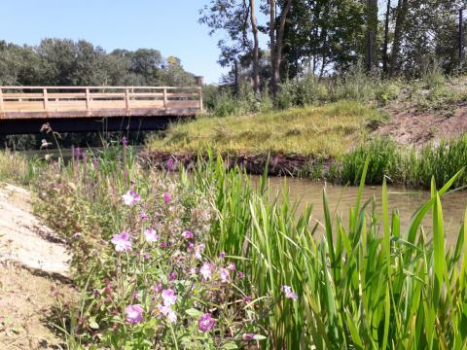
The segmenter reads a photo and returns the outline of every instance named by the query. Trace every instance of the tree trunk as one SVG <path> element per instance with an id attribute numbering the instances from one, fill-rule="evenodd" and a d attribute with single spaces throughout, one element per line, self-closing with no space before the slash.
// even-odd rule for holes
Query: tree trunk
<path id="1" fill-rule="evenodd" d="M 366 61 L 367 71 L 371 71 L 374 67 L 376 62 L 376 44 L 378 25 L 378 0 L 367 0 L 367 22 L 366 45 Z"/>
<path id="2" fill-rule="evenodd" d="M 390 76 L 394 76 L 399 62 L 399 57 L 403 32 L 405 24 L 406 15 L 408 11 L 408 0 L 399 0 L 397 8 L 397 14 L 395 27 L 393 47 L 391 58 Z"/>
<path id="3" fill-rule="evenodd" d="M 259 92 L 260 83 L 259 70 L 259 44 L 258 31 L 257 22 L 255 14 L 255 0 L 250 0 L 250 18 L 252 29 L 254 41 L 253 56 L 253 89 L 256 96 Z"/>
<path id="4" fill-rule="evenodd" d="M 282 59 L 282 53 L 284 34 L 286 19 L 291 7 L 293 0 L 288 0 L 283 10 L 281 11 L 280 20 L 278 31 L 277 38 L 274 50 L 274 62 L 272 74 L 272 82 L 273 82 L 272 86 L 273 92 L 274 97 L 277 94 L 279 86 L 280 80 L 281 82 L 280 70 Z"/>
<path id="5" fill-rule="evenodd" d="M 391 4 L 391 0 L 387 0 L 387 8 L 385 18 L 385 25 L 384 40 L 382 56 L 383 60 L 383 71 L 386 76 L 388 73 L 388 65 L 389 57 L 388 53 L 389 37 L 389 26 L 390 18 Z"/>
<path id="6" fill-rule="evenodd" d="M 276 30 L 275 5 L 276 4 L 275 0 L 271 0 L 269 1 L 270 9 L 270 21 L 269 25 L 270 47 L 270 52 L 271 68 L 271 72 L 270 89 L 274 96 L 275 95 L 276 87 L 277 83 L 274 76 L 273 72 L 275 65 L 275 34 Z"/>

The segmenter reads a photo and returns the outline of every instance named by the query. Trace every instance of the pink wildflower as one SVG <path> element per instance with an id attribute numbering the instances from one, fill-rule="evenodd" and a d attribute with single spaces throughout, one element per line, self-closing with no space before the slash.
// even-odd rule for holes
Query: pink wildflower
<path id="1" fill-rule="evenodd" d="M 214 327 L 216 320 L 212 318 L 211 314 L 209 313 L 207 313 L 205 314 L 199 318 L 198 325 L 198 329 L 202 332 L 207 332 L 209 331 Z"/>
<path id="2" fill-rule="evenodd" d="M 205 262 L 199 271 L 202 276 L 204 280 L 208 280 L 212 278 L 212 275 L 214 271 L 214 265 L 208 262 Z"/>
<path id="3" fill-rule="evenodd" d="M 141 196 L 134 191 L 135 190 L 130 190 L 122 196 L 122 199 L 125 205 L 132 206 L 141 200 Z"/>
<path id="4" fill-rule="evenodd" d="M 236 265 L 234 263 L 230 263 L 229 265 L 228 263 L 227 269 L 232 270 L 230 271 L 235 271 L 236 269 Z"/>
<path id="5" fill-rule="evenodd" d="M 156 231 L 153 229 L 146 229 L 144 232 L 146 241 L 149 242 L 155 242 L 159 240 L 159 236 L 158 236 Z"/>
<path id="6" fill-rule="evenodd" d="M 125 308 L 126 317 L 126 321 L 131 324 L 137 324 L 141 322 L 143 318 L 143 311 L 141 305 L 136 304 L 134 305 L 130 305 Z"/>
<path id="7" fill-rule="evenodd" d="M 285 294 L 285 297 L 289 299 L 295 300 L 297 299 L 297 295 L 293 292 L 291 287 L 289 286 L 283 285 L 282 288 Z"/>
<path id="8" fill-rule="evenodd" d="M 230 274 L 229 270 L 225 268 L 221 268 L 219 274 L 222 283 L 228 283 L 230 280 Z"/>
<path id="9" fill-rule="evenodd" d="M 171 197 L 169 193 L 165 192 L 163 195 L 163 199 L 166 204 L 167 204 L 171 201 Z"/>
<path id="10" fill-rule="evenodd" d="M 255 339 L 255 335 L 251 333 L 245 333 L 244 335 L 243 333 L 242 339 L 246 341 L 250 341 Z"/>
<path id="11" fill-rule="evenodd" d="M 222 251 L 220 254 L 220 258 L 223 258 L 221 259 L 225 258 L 226 254 L 225 251 Z"/>
<path id="12" fill-rule="evenodd" d="M 200 260 L 202 259 L 202 255 L 201 254 L 204 250 L 205 249 L 205 245 L 203 244 L 199 244 L 198 246 L 197 244 L 195 251 L 195 255 L 196 259 Z"/>
<path id="13" fill-rule="evenodd" d="M 239 271 L 237 275 L 239 279 L 243 279 L 245 275 L 244 274 L 242 271 Z"/>
<path id="14" fill-rule="evenodd" d="M 140 219 L 143 220 L 147 219 L 148 215 L 147 213 L 143 212 L 140 214 Z"/>
<path id="15" fill-rule="evenodd" d="M 167 243 L 165 242 L 161 242 L 160 245 L 161 248 L 163 248 L 167 247 Z"/>
<path id="16" fill-rule="evenodd" d="M 169 282 L 175 281 L 174 280 L 178 277 L 176 272 L 174 271 L 172 271 L 169 276 Z"/>
<path id="17" fill-rule="evenodd" d="M 163 304 L 166 306 L 167 306 L 175 304 L 177 297 L 174 290 L 170 289 L 166 289 L 162 291 L 161 295 L 163 300 Z"/>
<path id="18" fill-rule="evenodd" d="M 194 248 L 194 244 L 190 242 L 187 247 L 188 250 L 193 250 Z"/>
<path id="19" fill-rule="evenodd" d="M 182 235 L 185 239 L 193 239 L 194 236 L 192 232 L 187 230 L 183 232 Z"/>
<path id="20" fill-rule="evenodd" d="M 165 316 L 170 323 L 172 323 L 176 322 L 177 318 L 177 316 L 173 310 L 172 309 L 170 305 L 169 306 L 165 305 L 158 305 L 158 309 L 161 314 Z"/>
<path id="21" fill-rule="evenodd" d="M 115 246 L 115 250 L 118 252 L 121 252 L 132 249 L 132 246 L 130 241 L 130 237 L 129 233 L 125 232 L 122 232 L 122 233 L 114 235 L 111 241 Z"/>

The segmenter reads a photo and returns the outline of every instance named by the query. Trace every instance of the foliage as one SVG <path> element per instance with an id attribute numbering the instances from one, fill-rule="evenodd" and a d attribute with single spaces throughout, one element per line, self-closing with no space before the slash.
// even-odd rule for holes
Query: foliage
<path id="1" fill-rule="evenodd" d="M 0 41 L 0 85 L 49 86 L 94 86 L 107 85 L 111 86 L 136 85 L 190 85 L 195 83 L 193 75 L 184 70 L 178 58 L 172 56 L 164 60 L 159 51 L 152 49 L 140 49 L 132 51 L 117 49 L 110 53 L 106 53 L 101 47 L 95 46 L 84 40 L 75 41 L 68 39 L 43 39 L 38 46 L 20 46 Z"/>
<path id="2" fill-rule="evenodd" d="M 263 342 L 255 345 L 268 349 L 273 348 L 444 348 L 461 349 L 466 346 L 466 309 L 464 301 L 466 290 L 466 221 L 462 225 L 456 245 L 446 253 L 441 199 L 456 180 L 458 173 L 439 191 L 433 181 L 430 200 L 416 212 L 406 228 L 401 227 L 399 213 L 388 211 L 387 186 L 383 184 L 382 213 L 377 212 L 373 201 L 361 203 L 370 158 L 365 160 L 359 192 L 347 227 L 339 218 L 333 219 L 323 192 L 325 223 L 311 227 L 311 207 L 298 214 L 286 191 L 280 197 L 268 192 L 266 176 L 256 186 L 237 169 L 225 171 L 222 159 L 211 155 L 190 177 L 182 170 L 174 176 L 144 170 L 131 161 L 124 161 L 132 152 L 124 148 L 125 154 L 105 154 L 94 165 L 90 157 L 66 168 L 50 170 L 51 178 L 74 185 L 75 189 L 62 192 L 63 185 L 47 182 L 41 187 L 49 192 L 43 198 L 43 213 L 66 197 L 80 197 L 84 205 L 73 207 L 79 216 L 75 223 L 92 214 L 106 219 L 95 229 L 71 236 L 73 246 L 96 240 L 99 254 L 83 254 L 76 247 L 77 259 L 87 259 L 81 284 L 84 295 L 82 313 L 74 333 L 84 345 L 106 346 L 145 349 L 157 339 L 159 348 L 221 348 L 248 347 L 244 340 L 253 336 L 235 338 L 228 330 L 255 327 L 261 331 Z M 235 289 L 230 282 L 227 288 L 216 279 L 201 282 L 184 271 L 186 267 L 200 267 L 188 249 L 181 231 L 193 227 L 194 243 L 205 243 L 203 259 L 219 266 L 232 261 L 245 276 Z M 170 308 L 177 313 L 177 322 L 170 323 L 160 314 L 151 314 L 172 292 L 161 293 L 159 285 L 151 286 L 158 281 L 162 281 L 162 289 L 175 291 L 177 298 Z M 132 251 L 116 252 L 109 241 L 114 233 L 123 229 L 131 233 Z M 145 227 L 154 227 L 167 247 L 147 242 Z M 428 233 L 419 226 L 430 209 L 433 213 L 433 230 Z M 135 191 L 124 200 L 133 199 L 133 206 L 123 206 L 120 195 L 130 188 Z M 211 313 L 216 320 L 213 330 L 201 331 L 212 324 L 209 317 L 202 313 Z M 231 302 L 244 295 L 248 296 L 247 302 Z M 243 315 L 239 318 L 228 318 L 229 311 Z M 129 304 L 135 307 L 133 315 L 126 312 Z M 137 305 L 142 305 L 143 315 L 140 321 Z M 101 212 L 96 211 L 100 204 L 108 207 Z M 230 293 L 235 295 L 230 303 L 225 302 Z M 193 288 L 185 288 L 187 280 Z M 141 253 L 148 253 L 147 261 Z"/>
<path id="3" fill-rule="evenodd" d="M 53 164 L 42 173 L 35 186 L 41 199 L 34 208 L 70 243 L 73 254 L 72 267 L 74 282 L 78 285 L 82 299 L 76 310 L 70 310 L 72 328 L 66 329 L 68 342 L 79 349 L 99 347 L 134 349 L 173 348 L 232 349 L 248 342 L 262 340 L 257 308 L 268 303 L 253 300 L 244 291 L 244 273 L 236 268 L 234 257 L 230 253 L 213 255 L 204 253 L 214 215 L 205 193 L 193 190 L 189 185 L 187 174 L 182 172 L 176 181 L 139 167 L 130 148 L 106 149 L 101 155 L 78 154 L 68 166 Z"/>

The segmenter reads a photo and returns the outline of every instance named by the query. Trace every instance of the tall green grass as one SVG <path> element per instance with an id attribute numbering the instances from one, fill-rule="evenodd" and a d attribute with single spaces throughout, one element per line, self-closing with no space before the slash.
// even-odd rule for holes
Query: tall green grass
<path id="1" fill-rule="evenodd" d="M 430 188 L 432 176 L 437 183 L 445 183 L 457 173 L 459 169 L 467 165 L 467 134 L 461 138 L 449 141 L 442 141 L 437 144 L 432 143 L 423 147 L 419 150 L 398 147 L 394 142 L 387 139 L 377 139 L 371 142 L 363 144 L 347 153 L 342 158 L 342 166 L 340 178 L 343 183 L 357 184 L 361 177 L 366 159 L 370 158 L 369 169 L 365 184 L 381 184 L 384 177 L 397 184 L 405 184 L 413 187 Z M 457 179 L 455 185 L 459 187 L 467 186 L 467 173 L 462 173 Z"/>
<path id="2" fill-rule="evenodd" d="M 297 302 L 285 299 L 264 312 L 263 325 L 268 331 L 268 348 L 303 349 L 307 348 L 326 349 L 342 348 L 359 349 L 422 349 L 463 349 L 467 346 L 466 263 L 467 244 L 465 238 L 467 231 L 465 218 L 455 247 L 446 253 L 441 198 L 462 174 L 458 173 L 439 190 L 432 181 L 432 199 L 415 212 L 408 227 L 401 227 L 399 213 L 388 210 L 386 181 L 383 186 L 383 216 L 378 218 L 373 201 L 361 203 L 365 180 L 371 160 L 367 159 L 362 172 L 359 194 L 350 212 L 350 221 L 347 225 L 338 218 L 332 218 L 324 192 L 325 223 L 311 227 L 312 210 L 308 207 L 303 213 L 297 213 L 297 206 L 291 203 L 286 190 L 280 198 L 267 193 L 267 179 L 263 178 L 256 188 L 237 171 L 226 173 L 220 162 L 198 171 L 195 177 L 200 189 L 211 189 L 212 200 L 218 212 L 218 222 L 212 233 L 213 239 L 210 250 L 214 255 L 223 249 L 239 257 L 239 265 L 249 273 L 251 291 L 260 299 L 264 295 L 281 296 L 281 285 L 290 285 L 299 296 Z M 425 232 L 419 225 L 430 209 L 433 213 L 433 232 Z"/>

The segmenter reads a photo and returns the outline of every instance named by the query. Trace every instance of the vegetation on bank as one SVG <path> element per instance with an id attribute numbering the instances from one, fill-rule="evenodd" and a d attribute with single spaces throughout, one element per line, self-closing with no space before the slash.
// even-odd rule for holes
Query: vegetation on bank
<path id="1" fill-rule="evenodd" d="M 163 138 L 156 137 L 149 141 L 149 149 L 170 152 L 184 152 L 197 153 L 205 149 L 207 145 L 222 153 L 229 154 L 257 154 L 278 153 L 290 155 L 303 155 L 326 159 L 338 157 L 344 153 L 350 145 L 364 139 L 371 129 L 384 121 L 384 115 L 373 108 L 351 101 L 342 101 L 335 104 L 323 106 L 311 106 L 278 112 L 266 112 L 253 115 L 238 116 L 234 115 L 222 118 L 202 117 L 193 122 L 181 123 L 173 126 L 166 132 Z"/>
<path id="2" fill-rule="evenodd" d="M 189 177 L 182 168 L 175 176 L 141 167 L 130 147 L 81 156 L 68 164 L 52 163 L 45 167 L 33 166 L 35 177 L 31 183 L 40 197 L 35 209 L 67 239 L 74 254 L 73 278 L 83 297 L 78 307 L 68 310 L 63 325 L 69 348 L 106 347 L 135 349 L 172 348 L 230 349 L 237 348 L 399 348 L 439 348 L 462 349 L 467 345 L 465 294 L 466 290 L 467 221 L 461 226 L 456 246 L 446 252 L 442 210 L 442 197 L 456 180 L 458 174 L 439 190 L 433 180 L 431 200 L 417 210 L 409 226 L 401 228 L 398 211 L 389 212 L 385 184 L 383 188 L 383 210 L 380 218 L 372 201 L 362 203 L 363 180 L 348 224 L 332 217 L 326 201 L 323 208 L 326 219 L 322 226 L 311 226 L 311 208 L 299 214 L 286 193 L 271 201 L 266 178 L 257 186 L 238 170 L 226 171 L 221 160 L 212 156 Z M 433 231 L 427 232 L 420 227 L 421 220 L 429 211 L 433 212 Z M 364 165 L 362 177 L 367 176 L 368 164 Z M 169 169 L 178 166 L 170 162 Z"/>

